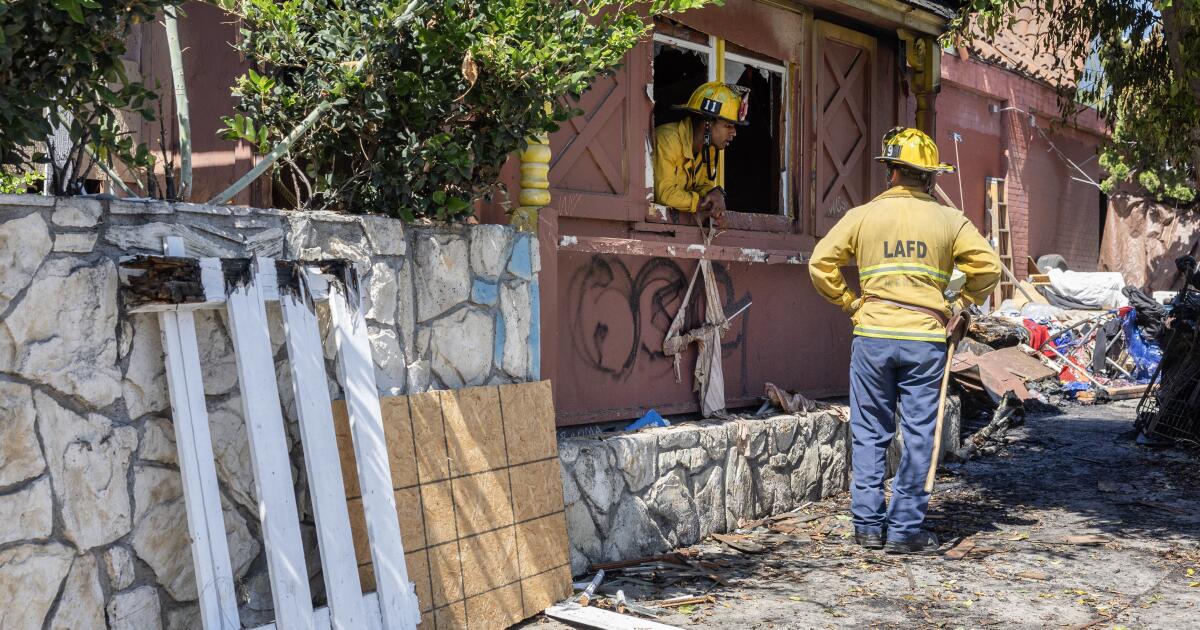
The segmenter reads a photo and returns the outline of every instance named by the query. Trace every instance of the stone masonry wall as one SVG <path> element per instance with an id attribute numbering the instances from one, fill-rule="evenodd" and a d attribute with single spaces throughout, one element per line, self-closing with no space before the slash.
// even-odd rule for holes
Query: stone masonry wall
<path id="1" fill-rule="evenodd" d="M 835 412 L 818 412 L 805 417 L 787 415 L 758 420 L 715 421 L 608 436 L 602 435 L 560 439 L 559 445 L 573 574 L 584 573 L 590 563 L 616 561 L 646 556 L 695 543 L 714 532 L 719 533 L 737 529 L 739 520 L 750 520 L 791 510 L 799 505 L 847 490 L 849 477 L 849 425 Z"/>
<path id="2" fill-rule="evenodd" d="M 0 195 L 0 601 L 20 604 L 0 607 L 0 629 L 13 630 L 52 628 L 176 629 L 200 627 L 157 316 L 127 314 L 118 297 L 117 260 L 129 254 L 161 253 L 162 236 L 181 235 L 191 256 L 343 257 L 354 261 L 360 271 L 380 394 L 390 395 L 464 386 L 534 380 L 539 377 L 538 254 L 529 237 L 502 226 L 408 226 L 387 218 L 146 202 Z M 225 518 L 243 623 L 269 622 L 271 605 L 232 344 L 223 312 L 198 312 L 197 330 Z M 291 447 L 314 594 L 323 597 L 311 510 L 307 499 L 278 305 L 267 308 Z"/>
<path id="3" fill-rule="evenodd" d="M 563 482 L 572 574 L 582 575 L 590 564 L 634 559 L 693 544 L 712 534 L 736 530 L 741 522 L 789 511 L 805 503 L 847 491 L 851 477 L 851 436 L 846 408 L 841 410 L 732 421 L 712 421 L 619 434 L 603 434 L 559 439 L 559 457 Z M 960 448 L 961 416 L 957 397 L 950 396 L 947 403 L 942 453 Z M 894 474 L 903 441 L 898 436 L 888 453 L 888 475 Z"/>

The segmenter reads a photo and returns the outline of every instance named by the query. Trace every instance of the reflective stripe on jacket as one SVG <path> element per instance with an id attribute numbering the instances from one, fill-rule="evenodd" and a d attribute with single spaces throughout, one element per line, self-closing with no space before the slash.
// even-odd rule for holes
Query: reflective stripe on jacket
<path id="1" fill-rule="evenodd" d="M 945 342 L 946 328 L 930 315 L 880 301 L 862 301 L 848 289 L 840 268 L 857 260 L 862 295 L 934 309 L 949 315 L 950 311 L 943 294 L 955 266 L 967 276 L 961 296 L 980 305 L 993 290 L 1000 278 L 1000 261 L 991 246 L 965 216 L 956 209 L 939 204 L 929 195 L 916 188 L 893 187 L 866 204 L 852 209 L 817 243 L 809 267 L 811 278 L 818 293 L 853 316 L 854 335 L 892 339 Z"/>
<path id="2" fill-rule="evenodd" d="M 690 117 L 677 122 L 660 125 L 655 130 L 654 181 L 655 202 L 683 212 L 696 212 L 699 200 L 717 185 L 709 178 L 700 156 L 694 156 L 692 152 L 693 124 Z M 716 149 L 706 147 L 711 151 L 710 160 L 715 163 Z"/>

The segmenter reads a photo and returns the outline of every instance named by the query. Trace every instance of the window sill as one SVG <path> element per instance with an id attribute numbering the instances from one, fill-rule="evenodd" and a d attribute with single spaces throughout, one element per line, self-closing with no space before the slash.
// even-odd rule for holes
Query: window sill
<path id="1" fill-rule="evenodd" d="M 786 234 L 794 233 L 794 221 L 789 217 L 784 215 L 744 212 L 726 211 L 726 224 L 723 229 L 729 231 L 771 232 Z M 657 204 L 652 204 L 646 222 L 668 225 L 679 225 L 694 227 L 696 223 L 693 217 L 688 213 L 683 213 L 668 207 Z"/>
<path id="2" fill-rule="evenodd" d="M 557 245 L 558 251 L 634 256 L 663 257 L 681 259 L 704 259 L 733 262 L 798 265 L 806 264 L 813 252 L 793 249 L 767 249 L 721 245 L 710 245 L 668 242 L 655 239 L 635 239 L 562 235 Z"/>

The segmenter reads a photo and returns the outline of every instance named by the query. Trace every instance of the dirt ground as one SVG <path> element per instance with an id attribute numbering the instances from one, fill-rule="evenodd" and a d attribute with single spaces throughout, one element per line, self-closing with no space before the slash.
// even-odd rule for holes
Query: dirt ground
<path id="1" fill-rule="evenodd" d="M 1006 435 L 1001 449 L 940 474 L 927 525 L 944 540 L 943 555 L 930 557 L 891 556 L 858 548 L 851 540 L 847 495 L 816 503 L 773 523 L 775 532 L 761 526 L 733 544 L 759 553 L 739 551 L 711 539 L 663 562 L 610 573 L 602 589 L 613 595 L 618 587 L 636 601 L 651 606 L 668 597 L 709 594 L 711 602 L 677 608 L 657 618 L 659 622 L 682 627 L 723 628 L 1198 628 L 1200 621 L 1200 457 L 1194 452 L 1140 448 L 1125 434 L 1131 429 L 1135 400 L 1110 405 L 1072 408 L 1059 415 L 1034 417 Z M 538 630 L 568 627 L 542 616 L 523 625 Z M 951 558 L 969 548 L 961 559 Z"/>

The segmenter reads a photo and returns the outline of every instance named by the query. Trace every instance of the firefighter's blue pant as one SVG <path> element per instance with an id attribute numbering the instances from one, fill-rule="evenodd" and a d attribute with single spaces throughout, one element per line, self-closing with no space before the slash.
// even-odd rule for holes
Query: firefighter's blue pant
<path id="1" fill-rule="evenodd" d="M 946 346 L 942 343 L 874 338 L 856 336 L 852 343 L 850 379 L 851 428 L 853 439 L 852 515 L 856 530 L 863 533 L 879 533 L 886 528 L 887 540 L 904 540 L 918 533 L 924 520 L 930 495 L 923 490 L 931 459 L 941 379 L 946 361 Z M 903 451 L 898 470 L 892 484 L 892 499 L 885 512 L 884 482 L 887 450 L 895 434 L 897 403 L 901 412 L 900 428 L 903 433 Z"/>

